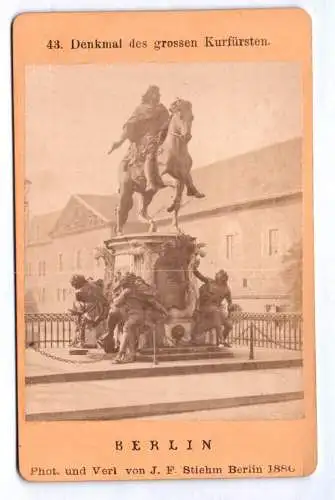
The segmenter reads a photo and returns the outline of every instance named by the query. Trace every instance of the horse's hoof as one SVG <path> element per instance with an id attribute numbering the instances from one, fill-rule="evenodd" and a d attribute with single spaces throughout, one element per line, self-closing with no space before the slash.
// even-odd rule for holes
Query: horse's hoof
<path id="1" fill-rule="evenodd" d="M 202 193 L 195 189 L 188 189 L 187 192 L 187 196 L 192 197 L 190 196 L 197 198 L 204 198 L 205 196 L 206 195 Z"/>
<path id="2" fill-rule="evenodd" d="M 176 234 L 180 235 L 184 234 L 183 230 L 178 227 L 174 225 L 172 225 L 172 229 L 174 230 Z"/>

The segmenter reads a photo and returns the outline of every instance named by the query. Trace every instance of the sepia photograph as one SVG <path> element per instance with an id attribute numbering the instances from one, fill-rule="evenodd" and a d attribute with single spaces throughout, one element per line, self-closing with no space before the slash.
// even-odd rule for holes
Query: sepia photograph
<path id="1" fill-rule="evenodd" d="M 212 62 L 111 64 L 27 65 L 25 69 L 25 222 L 25 279 L 24 302 L 25 330 L 25 417 L 27 421 L 119 420 L 242 421 L 303 419 L 305 415 L 303 373 L 304 322 L 302 313 L 303 277 L 302 219 L 303 215 L 303 105 L 301 64 L 296 62 L 262 61 L 244 62 Z"/>

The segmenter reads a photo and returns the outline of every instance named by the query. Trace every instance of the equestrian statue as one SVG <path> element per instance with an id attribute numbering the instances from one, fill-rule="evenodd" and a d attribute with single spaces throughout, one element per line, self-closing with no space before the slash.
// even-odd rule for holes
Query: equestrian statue
<path id="1" fill-rule="evenodd" d="M 188 196 L 202 199 L 205 195 L 196 189 L 191 175 L 192 159 L 188 150 L 188 144 L 192 137 L 191 132 L 193 119 L 192 104 L 188 101 L 178 98 L 171 105 L 169 111 L 160 101 L 160 89 L 156 86 L 150 86 L 143 96 L 141 103 L 124 125 L 120 139 L 114 142 L 108 154 L 110 154 L 128 140 L 129 146 L 126 154 L 120 165 L 119 192 L 120 198 L 117 216 L 117 233 L 122 234 L 124 225 L 127 221 L 133 202 L 134 193 L 140 193 L 139 219 L 144 222 L 149 223 L 149 231 L 155 231 L 156 227 L 154 219 L 149 216 L 148 209 L 156 193 L 166 187 L 173 187 L 175 191 L 173 203 L 167 208 L 168 212 L 173 214 L 173 226 L 179 232 L 178 217 L 183 193 L 186 186 Z"/>

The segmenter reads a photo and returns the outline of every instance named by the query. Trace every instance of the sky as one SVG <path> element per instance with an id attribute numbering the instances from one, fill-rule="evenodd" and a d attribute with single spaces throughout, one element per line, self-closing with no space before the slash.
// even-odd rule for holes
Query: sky
<path id="1" fill-rule="evenodd" d="M 29 66 L 26 70 L 26 176 L 32 183 L 30 189 L 30 210 L 33 215 L 62 209 L 72 194 L 111 194 L 116 192 L 118 165 L 127 148 L 126 144 L 109 156 L 107 152 L 113 141 L 119 138 L 124 123 L 139 103 L 142 95 L 150 84 L 157 84 L 160 88 L 163 103 L 167 106 L 177 97 L 185 98 L 193 103 L 194 123 L 189 147 L 195 169 L 219 160 L 226 159 L 302 135 L 301 77 L 299 64 L 281 62 L 215 63 L 169 64 L 148 63 L 136 64 L 50 66 Z"/>

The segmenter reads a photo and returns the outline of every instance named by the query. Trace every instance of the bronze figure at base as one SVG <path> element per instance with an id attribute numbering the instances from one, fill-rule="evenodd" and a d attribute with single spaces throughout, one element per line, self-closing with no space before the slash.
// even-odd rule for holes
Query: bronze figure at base
<path id="1" fill-rule="evenodd" d="M 112 299 L 107 320 L 107 330 L 106 334 L 99 338 L 99 345 L 106 350 L 113 344 L 110 337 L 113 337 L 115 328 L 122 324 L 122 331 L 118 353 L 114 361 L 116 363 L 133 362 L 136 358 L 136 352 L 140 334 L 146 331 L 151 335 L 155 335 L 155 330 L 158 324 L 162 322 L 168 314 L 163 305 L 158 300 L 156 291 L 141 278 L 132 273 L 127 273 L 121 277 L 112 292 Z"/>
<path id="2" fill-rule="evenodd" d="M 222 302 L 227 301 L 228 311 L 232 308 L 231 293 L 227 282 L 229 276 L 223 271 L 219 271 L 213 280 L 204 276 L 198 270 L 200 256 L 204 256 L 203 245 L 196 242 L 195 238 L 182 234 L 143 233 L 136 235 L 119 236 L 105 242 L 105 252 L 100 252 L 98 257 L 104 256 L 106 278 L 103 291 L 100 283 L 76 275 L 70 280 L 76 291 L 77 307 L 72 311 L 77 320 L 77 338 L 76 347 L 85 347 L 85 329 L 94 327 L 96 331 L 96 344 L 108 354 L 117 353 L 114 363 L 127 363 L 135 361 L 137 353 L 144 349 L 184 348 L 195 346 L 208 345 L 229 347 L 227 339 L 231 329 L 229 315 L 224 312 Z M 126 260 L 129 268 L 122 272 L 120 265 Z M 198 291 L 197 279 L 201 280 L 203 284 Z M 106 277 L 113 276 L 112 282 Z"/>

